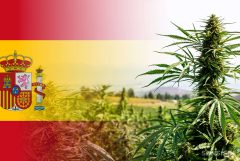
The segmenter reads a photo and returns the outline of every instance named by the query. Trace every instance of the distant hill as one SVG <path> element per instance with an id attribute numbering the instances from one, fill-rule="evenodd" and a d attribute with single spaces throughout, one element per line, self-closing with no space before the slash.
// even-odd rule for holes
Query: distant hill
<path id="1" fill-rule="evenodd" d="M 240 95 L 238 95 L 234 97 L 237 99 L 240 100 Z"/>
<path id="2" fill-rule="evenodd" d="M 141 97 L 145 95 L 147 93 L 151 91 L 155 94 L 160 93 L 160 94 L 164 94 L 167 93 L 171 95 L 175 95 L 178 94 L 180 96 L 187 94 L 187 95 L 191 95 L 193 93 L 189 90 L 181 89 L 182 88 L 170 87 L 161 87 L 156 90 L 156 88 L 149 91 L 150 90 L 146 90 L 138 91 L 136 89 L 135 93 L 136 95 Z"/>
<path id="3" fill-rule="evenodd" d="M 156 89 L 151 90 L 156 92 L 153 93 L 158 93 L 163 94 L 167 93 L 171 95 L 175 95 L 177 94 L 181 96 L 187 94 L 187 95 L 191 95 L 192 93 L 191 91 L 179 88 L 171 87 L 161 87 L 156 90 Z"/>

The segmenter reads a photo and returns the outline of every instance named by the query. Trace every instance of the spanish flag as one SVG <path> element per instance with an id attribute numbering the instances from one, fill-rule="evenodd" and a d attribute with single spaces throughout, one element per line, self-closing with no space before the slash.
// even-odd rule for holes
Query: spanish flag
<path id="1" fill-rule="evenodd" d="M 125 160 L 121 158 L 116 158 L 111 151 L 118 142 L 110 144 L 106 141 L 113 136 L 118 119 L 113 115 L 105 116 L 109 109 L 102 105 L 95 97 L 91 98 L 94 92 L 90 95 L 84 94 L 92 86 L 106 84 L 114 85 L 119 88 L 132 81 L 150 63 L 146 56 L 141 56 L 146 50 L 153 51 L 150 46 L 154 32 L 146 19 L 149 15 L 153 14 L 149 7 L 152 3 L 143 0 L 42 0 L 9 0 L 1 2 L 0 9 L 0 85 L 0 161 L 86 161 L 103 159 L 108 160 Z M 101 131 L 106 128 L 114 130 L 103 135 Z M 100 87 L 106 90 L 107 85 Z M 140 68 L 135 69 L 139 64 Z"/>

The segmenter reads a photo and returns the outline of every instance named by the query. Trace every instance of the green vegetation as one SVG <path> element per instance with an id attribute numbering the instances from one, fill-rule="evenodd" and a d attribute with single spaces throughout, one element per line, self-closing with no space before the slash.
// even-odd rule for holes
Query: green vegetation
<path id="1" fill-rule="evenodd" d="M 158 114 L 158 106 L 163 105 L 163 114 L 168 108 L 173 108 L 176 104 L 172 102 L 164 102 L 159 100 L 138 98 L 136 97 L 129 97 L 129 90 L 124 89 L 116 96 L 110 89 L 110 85 L 103 85 L 95 87 L 82 87 L 77 91 L 66 90 L 52 82 L 48 82 L 45 92 L 46 96 L 44 100 L 44 104 L 46 108 L 44 111 L 38 111 L 29 117 L 34 119 L 43 120 L 51 120 L 56 121 L 60 120 L 59 122 L 55 122 L 46 127 L 37 128 L 29 137 L 29 142 L 38 142 L 38 138 L 40 138 L 48 140 L 48 136 L 54 136 L 56 140 L 56 145 L 50 150 L 46 152 L 44 156 L 38 154 L 38 149 L 44 146 L 41 142 L 29 152 L 37 156 L 41 156 L 40 159 L 46 160 L 46 158 L 57 157 L 63 160 L 71 159 L 87 161 L 93 158 L 100 161 L 105 159 L 110 161 L 112 157 L 116 161 L 130 161 L 133 155 L 134 151 L 137 147 L 137 143 L 140 142 L 140 138 L 136 135 L 139 130 L 147 128 L 152 124 L 146 121 L 155 118 Z M 62 147 L 56 149 L 55 146 Z"/>
<path id="2" fill-rule="evenodd" d="M 141 75 L 157 75 L 158 77 L 151 82 L 148 86 L 154 84 L 161 86 L 167 83 L 173 82 L 174 84 L 178 84 L 184 81 L 190 82 L 194 87 L 195 95 L 191 98 L 186 100 L 180 104 L 180 109 L 170 110 L 170 118 L 164 119 L 160 118 L 154 125 L 141 131 L 139 135 L 145 137 L 136 151 L 136 160 L 152 160 L 156 161 L 165 160 L 198 161 L 205 160 L 236 160 L 239 155 L 239 139 L 236 133 L 239 129 L 239 116 L 240 114 L 239 101 L 233 97 L 234 92 L 226 86 L 227 82 L 227 78 L 231 78 L 238 79 L 239 69 L 240 66 L 233 66 L 229 60 L 240 54 L 238 50 L 240 45 L 236 42 L 240 37 L 233 32 L 229 32 L 224 29 L 224 24 L 216 15 L 211 15 L 208 20 L 204 21 L 205 25 L 205 29 L 196 29 L 195 27 L 191 30 L 186 30 L 174 24 L 182 35 L 162 35 L 177 40 L 166 47 L 176 47 L 178 51 L 172 52 L 157 52 L 159 53 L 171 55 L 175 57 L 178 61 L 172 64 L 159 64 L 153 65 L 157 68 L 149 71 Z"/>

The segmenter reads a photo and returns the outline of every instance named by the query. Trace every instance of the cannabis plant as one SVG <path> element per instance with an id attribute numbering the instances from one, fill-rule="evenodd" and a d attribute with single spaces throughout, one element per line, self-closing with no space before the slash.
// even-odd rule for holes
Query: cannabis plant
<path id="1" fill-rule="evenodd" d="M 120 96 L 120 100 L 119 104 L 117 108 L 117 113 L 120 115 L 122 115 L 125 110 L 126 110 L 127 104 L 127 95 L 126 90 L 127 89 L 123 88 Z"/>
<path id="2" fill-rule="evenodd" d="M 237 92 L 232 90 L 226 86 L 229 78 L 237 79 L 240 72 L 240 65 L 235 66 L 231 63 L 231 59 L 236 58 L 240 53 L 239 49 L 240 45 L 236 42 L 240 39 L 237 32 L 230 32 L 225 30 L 225 25 L 219 17 L 211 15 L 208 20 L 204 20 L 204 28 L 196 29 L 194 25 L 192 30 L 186 30 L 174 24 L 173 25 L 180 31 L 181 35 L 161 35 L 176 40 L 166 47 L 172 49 L 177 47 L 177 51 L 162 51 L 158 53 L 174 56 L 178 61 L 172 64 L 155 64 L 156 69 L 144 73 L 141 75 L 155 75 L 158 77 L 151 82 L 147 86 L 154 84 L 161 86 L 171 82 L 178 84 L 184 81 L 188 82 L 193 86 L 194 92 L 194 97 L 185 101 L 184 105 L 190 108 L 184 111 L 171 113 L 171 119 L 167 121 L 159 120 L 165 124 L 157 125 L 141 132 L 146 134 L 146 138 L 140 146 L 138 150 L 145 149 L 144 155 L 141 156 L 143 160 L 215 160 L 226 158 L 227 152 L 233 149 L 232 143 L 235 138 L 234 131 L 240 124 L 239 119 L 240 111 L 239 102 L 234 96 Z"/>

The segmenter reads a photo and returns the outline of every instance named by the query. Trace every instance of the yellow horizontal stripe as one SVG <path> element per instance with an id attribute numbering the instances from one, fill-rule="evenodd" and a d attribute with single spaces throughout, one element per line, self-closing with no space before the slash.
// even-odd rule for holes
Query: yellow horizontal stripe
<path id="1" fill-rule="evenodd" d="M 36 82 L 35 70 L 41 65 L 44 69 L 44 82 L 52 81 L 63 89 L 72 91 L 79 90 L 81 86 L 93 86 L 101 84 L 113 84 L 111 83 L 120 84 L 123 88 L 124 83 L 129 80 L 133 81 L 136 76 L 144 71 L 149 64 L 154 64 L 149 62 L 149 54 L 156 55 L 153 51 L 159 48 L 158 44 L 155 47 L 153 41 L 126 40 L 122 41 L 114 40 L 115 41 L 87 40 L 89 41 L 82 40 L 66 41 L 62 40 L 58 41 L 52 40 L 42 41 L 20 40 L 1 40 L 0 43 L 1 46 L 0 51 L 1 56 L 12 54 L 16 50 L 18 54 L 24 55 L 32 58 L 33 62 L 32 66 L 26 72 L 32 72 L 32 81 Z M 70 109 L 64 109 L 65 107 L 54 102 L 51 102 L 54 104 L 47 106 L 45 111 L 34 111 L 34 107 L 36 103 L 36 95 L 33 91 L 33 99 L 31 107 L 23 111 L 8 111 L 1 108 L 0 111 L 0 120 L 36 120 L 40 119 L 49 120 L 74 120 L 83 119 L 78 117 L 72 118 L 73 114 L 77 111 L 68 111 Z M 48 93 L 55 92 L 45 90 L 46 96 L 45 100 L 50 100 L 53 98 L 49 98 Z M 77 102 L 78 108 L 81 106 L 82 102 Z M 152 59 L 155 60 L 159 59 L 153 56 Z M 53 115 L 57 115 L 59 117 L 50 117 Z M 5 72 L 1 67 L 0 72 Z M 55 113 L 50 111 L 54 109 Z M 71 102 L 63 102 L 67 104 Z M 79 115 L 77 112 L 75 115 Z M 59 107 L 60 109 L 55 109 Z"/>

